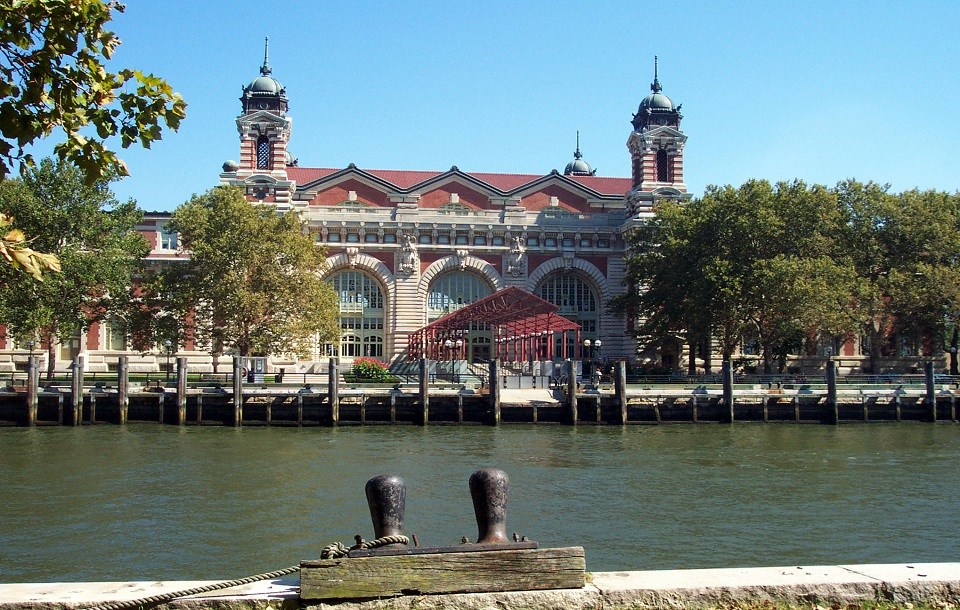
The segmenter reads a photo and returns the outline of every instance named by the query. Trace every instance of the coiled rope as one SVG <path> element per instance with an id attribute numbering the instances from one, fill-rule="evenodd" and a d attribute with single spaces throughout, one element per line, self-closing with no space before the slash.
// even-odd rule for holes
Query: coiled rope
<path id="1" fill-rule="evenodd" d="M 297 565 L 275 571 L 235 580 L 224 581 L 189 589 L 175 591 L 163 594 L 92 607 L 84 610 L 125 610 L 129 608 L 139 607 L 144 608 L 167 602 L 175 599 L 243 585 L 259 581 L 272 579 L 299 571 L 301 567 Z M 348 548 L 340 542 L 336 542 L 324 548 L 321 553 L 321 559 L 333 559 L 347 556 L 349 550 L 369 550 L 392 544 L 409 544 L 409 538 L 404 535 L 383 537 L 370 541 L 364 541 L 360 536 L 356 536 L 356 544 L 352 547 Z"/>
<path id="2" fill-rule="evenodd" d="M 128 608 L 151 606 L 170 601 L 174 599 L 229 588 L 263 580 L 268 580 L 300 571 L 299 565 L 236 580 L 225 581 L 203 586 L 152 596 L 93 607 L 85 610 L 124 610 Z"/>
<path id="3" fill-rule="evenodd" d="M 398 535 L 381 537 L 371 541 L 365 541 L 359 536 L 355 536 L 356 544 L 352 547 L 346 547 L 342 542 L 334 542 L 323 549 L 321 553 L 321 559 L 333 559 L 347 556 L 348 552 L 352 550 L 369 550 L 392 544 L 398 544 L 409 545 L 409 540 L 408 536 Z"/>

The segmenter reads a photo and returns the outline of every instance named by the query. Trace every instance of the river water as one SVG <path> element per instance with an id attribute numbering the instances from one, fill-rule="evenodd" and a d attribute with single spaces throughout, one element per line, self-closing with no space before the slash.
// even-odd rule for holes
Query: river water
<path id="1" fill-rule="evenodd" d="M 422 545 L 450 545 L 477 533 L 467 481 L 474 469 L 489 466 L 505 469 L 511 478 L 507 527 L 547 546 L 583 545 L 590 571 L 809 564 L 959 561 L 960 553 L 960 425 L 891 423 L 835 426 L 759 424 L 572 427 L 561 426 L 268 428 L 176 427 L 147 424 L 74 428 L 0 429 L 0 582 L 238 578 L 318 558 L 322 547 L 336 540 L 351 544 L 354 533 L 374 537 L 363 490 L 366 480 L 379 473 L 397 473 L 407 481 L 406 533 L 417 534 Z"/>

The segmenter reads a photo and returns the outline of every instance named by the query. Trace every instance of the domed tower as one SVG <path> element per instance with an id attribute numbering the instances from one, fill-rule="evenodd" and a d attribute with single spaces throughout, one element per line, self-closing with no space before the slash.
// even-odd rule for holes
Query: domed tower
<path id="1" fill-rule="evenodd" d="M 293 183 L 287 180 L 286 166 L 296 164 L 296 159 L 287 149 L 292 127 L 292 119 L 288 115 L 288 101 L 285 88 L 279 81 L 271 76 L 272 70 L 269 64 L 269 52 L 268 39 L 265 39 L 265 48 L 263 64 L 260 68 L 260 75 L 245 86 L 241 97 L 242 113 L 236 120 L 240 138 L 240 163 L 229 161 L 224 164 L 221 183 L 245 186 L 249 197 L 254 200 L 275 203 L 289 203 Z"/>
<path id="2" fill-rule="evenodd" d="M 651 86 L 651 93 L 642 100 L 632 122 L 633 130 L 627 143 L 632 159 L 633 188 L 628 198 L 634 207 L 651 206 L 655 199 L 669 198 L 690 199 L 683 178 L 683 150 L 687 137 L 680 129 L 681 105 L 675 105 L 669 97 L 662 93 L 662 87 L 658 79 L 658 64 L 655 56 L 654 80 Z"/>
<path id="3" fill-rule="evenodd" d="M 563 173 L 567 176 L 592 176 L 596 174 L 596 169 L 592 169 L 589 163 L 583 160 L 579 147 L 579 132 L 577 132 L 577 138 L 576 149 L 574 155 L 574 160 L 567 164 Z"/>

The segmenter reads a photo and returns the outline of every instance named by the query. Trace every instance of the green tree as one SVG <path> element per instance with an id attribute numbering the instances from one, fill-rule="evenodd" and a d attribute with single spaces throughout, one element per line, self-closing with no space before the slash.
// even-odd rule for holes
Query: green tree
<path id="1" fill-rule="evenodd" d="M 775 358 L 782 368 L 787 353 L 799 351 L 804 343 L 821 334 L 844 335 L 857 327 L 849 303 L 858 282 L 851 261 L 838 254 L 837 243 L 842 218 L 834 194 L 822 186 L 809 187 L 801 181 L 773 184 L 754 180 L 737 187 L 708 187 L 704 197 L 685 205 L 666 203 L 658 208 L 656 217 L 632 236 L 627 275 L 631 288 L 626 298 L 615 301 L 614 307 L 640 317 L 641 338 L 656 343 L 672 336 L 685 336 L 693 354 L 696 345 L 718 341 L 724 358 L 729 358 L 746 333 L 759 338 L 765 372 L 771 372 Z"/>
<path id="2" fill-rule="evenodd" d="M 115 14 L 124 11 L 124 5 L 117 1 L 91 0 L 0 0 L 0 178 L 5 177 L 18 164 L 23 171 L 34 161 L 24 147 L 59 130 L 63 139 L 54 149 L 56 156 L 77 166 L 90 184 L 109 176 L 126 176 L 127 168 L 108 146 L 107 141 L 119 135 L 122 148 L 137 143 L 147 148 L 161 137 L 161 122 L 176 130 L 185 114 L 186 103 L 164 80 L 136 69 L 107 70 L 106 65 L 121 41 L 115 34 L 105 28 Z"/>
<path id="3" fill-rule="evenodd" d="M 62 270 L 40 283 L 8 266 L 0 267 L 0 318 L 17 336 L 42 338 L 49 345 L 48 376 L 52 376 L 56 361 L 56 345 L 59 339 L 87 328 L 90 324 L 126 307 L 132 279 L 148 249 L 145 240 L 135 229 L 142 216 L 134 201 L 118 203 L 104 180 L 88 185 L 83 174 L 72 165 L 47 159 L 31 169 L 21 178 L 0 182 L 0 209 L 15 217 L 15 227 L 27 234 L 37 235 L 33 243 L 39 249 L 58 257 Z"/>
<path id="4" fill-rule="evenodd" d="M 293 212 L 279 215 L 270 207 L 253 205 L 245 199 L 241 189 L 217 186 L 203 195 L 194 197 L 175 211 L 169 227 L 179 232 L 184 245 L 189 251 L 189 259 L 164 271 L 158 281 L 163 299 L 181 322 L 180 333 L 185 334 L 193 332 L 200 343 L 209 345 L 215 354 L 222 348 L 232 348 L 241 355 L 287 353 L 302 355 L 308 353 L 316 335 L 323 341 L 333 341 L 339 334 L 338 300 L 331 286 L 319 278 L 325 266 L 325 254 L 304 231 L 298 215 Z"/>
<path id="5" fill-rule="evenodd" d="M 0 0 L 0 179 L 6 178 L 17 165 L 22 174 L 35 163 L 26 147 L 59 131 L 62 141 L 53 148 L 58 158 L 76 165 L 83 173 L 87 184 L 93 184 L 109 176 L 126 176 L 129 170 L 111 149 L 110 140 L 118 135 L 124 149 L 137 142 L 148 149 L 153 141 L 161 138 L 161 122 L 176 131 L 185 115 L 186 103 L 164 80 L 136 69 L 106 70 L 106 66 L 121 40 L 105 28 L 115 14 L 124 11 L 124 4 L 111 0 Z M 52 253 L 33 250 L 30 235 L 8 228 L 12 220 L 0 215 L 0 260 L 41 280 L 43 270 L 59 271 L 59 263 Z"/>

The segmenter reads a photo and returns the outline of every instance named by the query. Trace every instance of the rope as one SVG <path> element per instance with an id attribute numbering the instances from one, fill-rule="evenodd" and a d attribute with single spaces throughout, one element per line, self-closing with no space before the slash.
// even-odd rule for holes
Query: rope
<path id="1" fill-rule="evenodd" d="M 236 580 L 225 581 L 203 586 L 152 596 L 93 607 L 85 610 L 122 610 L 135 607 L 146 607 L 170 601 L 174 599 L 229 588 L 263 580 L 267 580 L 300 571 L 300 566 L 292 566 L 287 568 L 272 572 L 257 575 Z"/>
<path id="2" fill-rule="evenodd" d="M 392 544 L 398 544 L 409 545 L 409 538 L 402 535 L 384 536 L 371 541 L 365 541 L 359 536 L 355 536 L 356 543 L 353 547 L 347 548 L 342 542 L 334 542 L 323 549 L 321 553 L 321 559 L 334 559 L 347 556 L 348 552 L 352 550 L 369 550 Z"/>
<path id="3" fill-rule="evenodd" d="M 167 602 L 175 599 L 234 587 L 259 581 L 272 579 L 299 571 L 301 567 L 297 565 L 275 571 L 235 580 L 224 581 L 184 590 L 175 591 L 163 594 L 88 608 L 84 610 L 123 610 L 136 607 L 147 607 Z M 324 548 L 321 554 L 321 559 L 332 559 L 346 556 L 350 550 L 366 550 L 378 548 L 390 544 L 409 544 L 409 538 L 404 535 L 382 537 L 371 541 L 364 541 L 360 536 L 356 536 L 356 544 L 352 547 L 348 548 L 340 542 L 336 542 Z"/>

